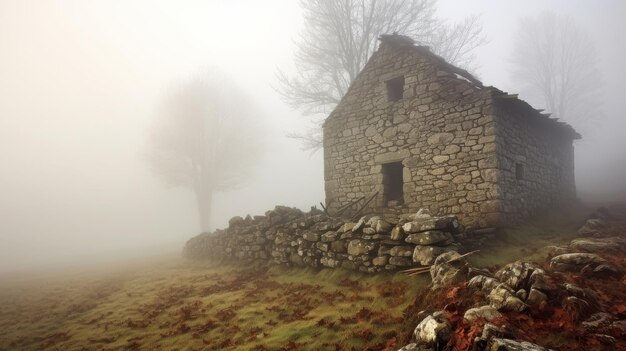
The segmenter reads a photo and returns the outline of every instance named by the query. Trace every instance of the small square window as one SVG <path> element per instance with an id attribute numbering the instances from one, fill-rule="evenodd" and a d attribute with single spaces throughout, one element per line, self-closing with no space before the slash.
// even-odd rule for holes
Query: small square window
<path id="1" fill-rule="evenodd" d="M 398 101 L 403 98 L 404 86 L 405 81 L 404 76 L 402 76 L 386 81 L 388 101 Z"/>
<path id="2" fill-rule="evenodd" d="M 524 169 L 523 164 L 519 163 L 516 163 L 515 166 L 515 172 L 516 178 L 517 180 L 521 180 L 524 179 Z"/>

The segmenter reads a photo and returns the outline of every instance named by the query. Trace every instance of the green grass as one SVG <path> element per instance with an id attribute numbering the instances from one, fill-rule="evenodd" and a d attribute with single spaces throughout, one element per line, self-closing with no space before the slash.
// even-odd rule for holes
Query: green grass
<path id="1" fill-rule="evenodd" d="M 496 267 L 518 260 L 535 261 L 545 258 L 548 253 L 547 247 L 557 245 L 566 245 L 577 236 L 576 230 L 583 224 L 585 216 L 592 211 L 580 204 L 548 213 L 534 218 L 530 221 L 515 227 L 500 230 L 494 234 L 494 238 L 485 242 L 479 253 L 468 257 L 470 264 L 474 266 L 487 268 Z"/>
<path id="2" fill-rule="evenodd" d="M 386 342 L 402 330 L 403 310 L 428 282 L 426 277 L 417 279 L 395 274 L 368 275 L 341 270 L 317 270 L 278 267 L 222 266 L 207 264 L 191 264 L 173 260 L 160 263 L 160 267 L 91 275 L 87 272 L 74 276 L 58 277 L 48 280 L 22 278 L 19 283 L 3 284 L 0 295 L 0 350 L 159 350 L 255 350 L 288 348 L 297 343 L 297 349 L 307 350 L 364 347 Z"/>

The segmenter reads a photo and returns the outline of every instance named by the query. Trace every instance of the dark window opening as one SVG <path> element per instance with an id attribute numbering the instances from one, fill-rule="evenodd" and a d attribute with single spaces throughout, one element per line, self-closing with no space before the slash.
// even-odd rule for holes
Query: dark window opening
<path id="1" fill-rule="evenodd" d="M 520 163 L 516 163 L 515 167 L 515 171 L 516 179 L 518 180 L 522 180 L 524 177 L 524 169 L 522 164 Z"/>
<path id="2" fill-rule="evenodd" d="M 404 85 L 405 81 L 404 76 L 399 76 L 401 77 L 394 78 L 386 82 L 388 101 L 397 101 L 403 98 Z"/>
<path id="3" fill-rule="evenodd" d="M 394 163 L 382 164 L 384 205 L 389 206 L 390 201 L 396 202 L 396 204 L 403 204 L 403 166 L 401 162 L 392 162 Z"/>

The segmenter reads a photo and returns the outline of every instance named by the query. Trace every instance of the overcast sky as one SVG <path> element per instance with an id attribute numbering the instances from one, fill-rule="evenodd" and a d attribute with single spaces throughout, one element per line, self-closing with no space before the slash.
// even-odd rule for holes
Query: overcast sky
<path id="1" fill-rule="evenodd" d="M 226 72 L 254 101 L 259 117 L 267 124 L 268 152 L 252 181 L 236 191 L 219 195 L 215 200 L 214 223 L 221 228 L 232 215 L 260 214 L 280 203 L 305 209 L 323 200 L 323 167 L 321 151 L 313 155 L 299 150 L 297 142 L 285 137 L 285 133 L 303 128 L 305 119 L 282 102 L 273 89 L 276 68 L 292 69 L 293 42 L 302 24 L 296 0 L 174 1 L 0 0 L 0 272 L 75 258 L 112 255 L 118 251 L 145 253 L 146 248 L 181 247 L 186 239 L 198 233 L 194 198 L 188 190 L 166 188 L 149 172 L 142 158 L 149 128 L 155 116 L 156 103 L 170 84 L 207 67 Z M 605 84 L 605 118 L 588 138 L 576 145 L 578 192 L 588 197 L 626 192 L 626 147 L 621 93 L 626 91 L 626 70 L 622 67 L 626 54 L 625 1 L 462 1 L 442 0 L 439 4 L 439 17 L 455 20 L 471 14 L 480 14 L 489 43 L 476 50 L 479 77 L 484 83 L 515 93 L 517 88 L 510 78 L 508 60 L 518 18 L 548 10 L 574 17 L 596 42 Z"/>

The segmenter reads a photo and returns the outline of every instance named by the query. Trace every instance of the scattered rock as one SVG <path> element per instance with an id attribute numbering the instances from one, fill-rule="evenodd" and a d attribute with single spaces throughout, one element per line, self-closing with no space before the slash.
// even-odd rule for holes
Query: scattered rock
<path id="1" fill-rule="evenodd" d="M 541 308 L 543 308 L 546 304 L 548 299 L 546 294 L 535 288 L 531 288 L 528 294 L 528 296 L 526 300 L 526 304 L 530 306 L 537 306 Z"/>
<path id="2" fill-rule="evenodd" d="M 580 271 L 584 266 L 591 265 L 596 266 L 602 264 L 607 264 L 608 262 L 596 254 L 588 253 L 570 253 L 557 256 L 552 258 L 550 262 L 550 266 L 554 269 L 558 271 Z"/>
<path id="3" fill-rule="evenodd" d="M 464 315 L 464 319 L 470 322 L 474 322 L 480 319 L 487 321 L 491 321 L 498 318 L 502 317 L 502 314 L 492 307 L 488 305 L 479 307 L 473 308 L 467 310 Z"/>
<path id="4" fill-rule="evenodd" d="M 529 279 L 534 270 L 538 268 L 528 263 L 524 262 L 516 261 L 516 262 L 508 264 L 497 272 L 496 271 L 495 277 L 501 282 L 506 284 L 510 287 L 515 290 L 526 287 Z"/>
<path id="5" fill-rule="evenodd" d="M 449 263 L 447 262 L 460 256 L 456 251 L 448 251 L 438 256 L 433 263 L 430 270 L 432 288 L 437 289 L 446 286 L 457 284 L 467 279 L 467 271 L 466 262 L 463 260 L 459 260 Z"/>
<path id="6" fill-rule="evenodd" d="M 492 289 L 488 296 L 489 301 L 491 306 L 499 310 L 504 311 L 511 311 L 520 312 L 526 309 L 527 307 L 521 299 L 516 296 L 511 288 L 507 284 L 499 283 L 496 287 Z"/>
<path id="7" fill-rule="evenodd" d="M 443 310 L 432 314 L 423 319 L 416 327 L 414 331 L 414 335 L 418 345 L 433 346 L 445 345 L 450 338 L 451 326 L 447 319 L 446 319 Z"/>

